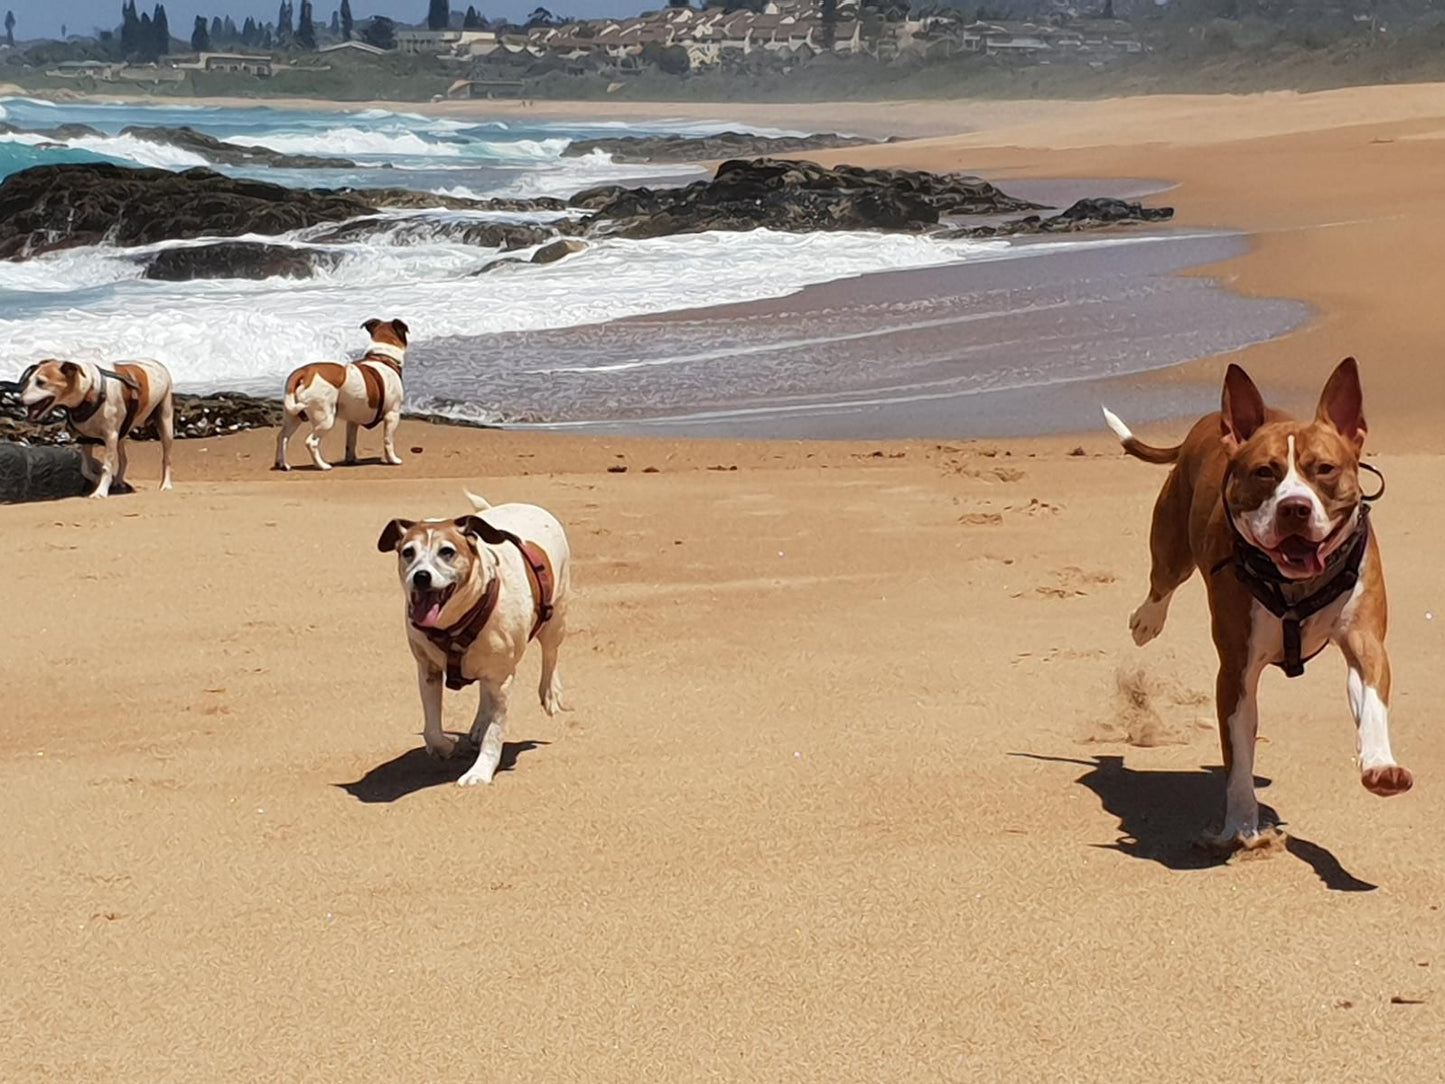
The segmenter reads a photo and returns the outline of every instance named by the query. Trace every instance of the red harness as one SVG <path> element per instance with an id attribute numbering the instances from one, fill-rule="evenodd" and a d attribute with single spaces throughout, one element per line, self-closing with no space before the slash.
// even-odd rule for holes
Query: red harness
<path id="1" fill-rule="evenodd" d="M 364 363 L 375 362 L 385 365 L 395 372 L 398 378 L 402 378 L 402 370 L 400 365 L 394 358 L 378 353 L 367 353 L 357 365 L 362 374 L 369 400 L 374 394 L 377 402 L 376 414 L 372 421 L 363 425 L 368 430 L 375 428 L 383 419 L 386 412 L 386 387 L 383 375 Z"/>

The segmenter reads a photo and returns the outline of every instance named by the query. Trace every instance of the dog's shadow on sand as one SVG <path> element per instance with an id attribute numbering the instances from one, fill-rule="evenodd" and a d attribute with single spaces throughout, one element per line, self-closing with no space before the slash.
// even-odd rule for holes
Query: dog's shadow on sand
<path id="1" fill-rule="evenodd" d="M 422 747 L 416 748 L 371 769 L 355 782 L 334 784 L 361 802 L 369 804 L 390 803 L 427 788 L 454 784 L 475 760 L 476 750 L 463 740 L 451 758 L 444 760 L 435 759 Z M 521 755 L 551 743 L 544 741 L 505 742 L 496 774 L 512 770 Z"/>
<path id="2" fill-rule="evenodd" d="M 1075 781 L 1096 794 L 1105 810 L 1118 818 L 1119 837 L 1114 843 L 1094 845 L 1160 864 L 1172 870 L 1203 869 L 1223 864 L 1228 858 L 1200 848 L 1197 843 L 1204 826 L 1219 819 L 1225 790 L 1225 772 L 1221 766 L 1189 771 L 1166 770 L 1144 771 L 1129 768 L 1121 755 L 1099 755 L 1090 760 L 1023 753 L 1010 754 L 1041 761 L 1082 766 L 1089 769 Z M 1287 851 L 1307 864 L 1330 890 L 1352 892 L 1373 891 L 1377 886 L 1351 875 L 1328 849 L 1291 834 L 1284 839 Z M 1277 826 L 1282 823 L 1273 807 L 1260 803 L 1260 824 Z M 1270 780 L 1256 776 L 1255 787 L 1268 787 Z"/>

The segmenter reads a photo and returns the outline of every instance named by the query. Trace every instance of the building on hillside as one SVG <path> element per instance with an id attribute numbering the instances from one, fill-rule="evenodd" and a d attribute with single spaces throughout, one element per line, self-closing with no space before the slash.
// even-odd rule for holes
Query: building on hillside
<path id="1" fill-rule="evenodd" d="M 349 40 L 335 43 L 320 48 L 316 51 L 321 54 L 338 53 L 358 53 L 373 56 L 385 56 L 388 51 L 373 45 L 356 40 Z"/>
<path id="2" fill-rule="evenodd" d="M 435 56 L 450 51 L 461 42 L 463 30 L 435 30 L 397 29 L 394 34 L 397 50 L 406 55 L 430 55 Z"/>
<path id="3" fill-rule="evenodd" d="M 175 69 L 215 72 L 241 73 L 263 78 L 272 76 L 275 67 L 272 57 L 265 55 L 257 55 L 233 53 L 201 52 L 192 60 L 177 60 L 173 65 Z"/>

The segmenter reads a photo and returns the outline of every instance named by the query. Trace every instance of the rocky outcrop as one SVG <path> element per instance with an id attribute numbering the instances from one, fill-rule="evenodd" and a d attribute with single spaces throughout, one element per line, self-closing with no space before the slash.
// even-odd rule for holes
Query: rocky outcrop
<path id="1" fill-rule="evenodd" d="M 1034 208 L 1038 205 L 1010 197 L 982 179 L 962 174 L 937 174 L 920 171 L 873 170 L 849 166 L 829 168 L 811 162 L 764 159 L 725 161 L 712 179 L 677 188 L 658 190 L 606 186 L 577 194 L 573 201 L 595 212 L 586 222 L 590 232 L 610 236 L 641 238 L 713 230 L 744 230 L 763 228 L 802 232 L 826 230 L 880 230 L 922 232 L 936 227 L 942 214 L 998 214 Z"/>
<path id="2" fill-rule="evenodd" d="M 262 146 L 233 144 L 187 127 L 168 127 L 128 126 L 119 133 L 147 142 L 171 146 L 196 155 L 213 164 L 299 169 L 354 168 L 358 164 L 346 158 L 287 154 Z"/>
<path id="3" fill-rule="evenodd" d="M 554 263 L 569 255 L 583 251 L 587 247 L 585 243 L 575 239 L 568 238 L 557 240 L 538 249 L 532 256 L 530 260 L 531 264 L 547 264 Z"/>
<path id="4" fill-rule="evenodd" d="M 344 188 L 337 191 L 355 196 L 375 206 L 396 209 L 442 209 L 521 213 L 566 211 L 570 205 L 568 201 L 552 197 L 518 198 L 499 197 L 480 199 L 450 196 L 399 188 L 377 189 L 354 189 Z"/>
<path id="5" fill-rule="evenodd" d="M 51 128 L 27 129 L 7 123 L 0 122 L 0 134 L 16 134 L 37 135 L 48 139 L 62 142 L 70 139 L 90 137 L 103 137 L 104 133 L 88 125 L 75 123 L 65 123 Z"/>
<path id="6" fill-rule="evenodd" d="M 1089 198 L 1080 200 L 1058 215 L 1044 217 L 1033 215 L 996 225 L 954 228 L 938 235 L 945 238 L 983 238 L 1044 233 L 1075 232 L 1112 226 L 1167 221 L 1173 217 L 1173 207 L 1146 208 L 1140 204 L 1109 198 Z"/>
<path id="7" fill-rule="evenodd" d="M 257 280 L 279 277 L 295 279 L 310 278 L 317 269 L 334 269 L 342 260 L 339 252 L 300 246 L 275 245 L 257 242 L 217 242 L 208 244 L 163 250 L 148 259 L 143 278 L 167 281 L 187 281 L 195 279 L 248 279 Z"/>
<path id="8" fill-rule="evenodd" d="M 81 469 L 82 456 L 77 449 L 57 447 L 36 447 L 6 442 L 3 438 L 5 419 L 0 419 L 0 504 L 58 499 L 83 496 L 94 487 L 84 476 Z"/>
<path id="9" fill-rule="evenodd" d="M 321 190 L 296 189 L 255 181 L 235 179 L 201 168 L 177 172 L 155 169 L 135 169 L 104 163 L 37 166 L 8 176 L 0 185 L 0 258 L 19 259 L 49 251 L 102 242 L 128 246 L 205 236 L 234 236 L 247 233 L 276 234 L 374 213 L 377 209 L 353 195 Z"/>
<path id="10" fill-rule="evenodd" d="M 771 137 L 732 131 L 706 136 L 685 136 L 673 134 L 650 136 L 625 136 L 572 141 L 563 152 L 564 157 L 575 157 L 601 152 L 609 154 L 614 161 L 622 163 L 680 163 L 799 153 L 815 150 L 870 145 L 879 141 L 862 137 L 825 133 L 802 136 Z"/>

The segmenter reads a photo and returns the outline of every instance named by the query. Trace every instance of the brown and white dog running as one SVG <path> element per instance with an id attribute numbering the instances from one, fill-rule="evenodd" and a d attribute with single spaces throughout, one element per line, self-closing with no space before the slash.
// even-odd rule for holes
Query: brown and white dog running
<path id="1" fill-rule="evenodd" d="M 549 717 L 561 709 L 562 684 L 557 672 L 558 650 L 563 640 L 570 589 L 570 552 L 564 529 L 557 519 L 539 506 L 515 503 L 492 506 L 478 496 L 466 494 L 479 514 L 444 520 L 391 520 L 380 535 L 378 550 L 397 553 L 408 640 L 417 665 L 426 747 L 434 757 L 449 758 L 456 749 L 456 739 L 442 731 L 443 683 L 454 691 L 478 682 L 481 694 L 469 738 L 478 751 L 476 762 L 457 782 L 464 786 L 491 782 L 502 755 L 508 696 L 513 676 L 532 638 L 538 639 L 542 651 L 539 699 Z"/>
<path id="2" fill-rule="evenodd" d="M 112 486 L 124 482 L 127 467 L 126 438 L 134 429 L 155 419 L 162 446 L 162 490 L 172 490 L 172 451 L 174 436 L 174 407 L 171 375 L 164 365 L 154 360 L 136 360 L 118 363 L 110 370 L 97 364 L 47 359 L 32 367 L 21 379 L 19 397 L 31 421 L 41 421 L 54 409 L 65 408 L 70 429 L 94 448 L 84 461 L 86 476 L 98 482 L 90 497 L 107 498 Z"/>
<path id="3" fill-rule="evenodd" d="M 387 321 L 371 318 L 361 325 L 372 337 L 368 351 L 358 362 L 345 364 L 327 362 L 308 364 L 291 372 L 285 383 L 282 426 L 277 439 L 275 466 L 278 470 L 290 470 L 285 453 L 290 439 L 303 421 L 309 422 L 312 430 L 304 442 L 317 470 L 331 470 L 320 451 L 321 436 L 332 428 L 339 416 L 346 424 L 346 464 L 355 464 L 358 429 L 383 425 L 383 463 L 396 466 L 402 462 L 395 452 L 394 439 L 401 412 L 404 394 L 402 374 L 409 328 L 400 318 Z"/>
<path id="4" fill-rule="evenodd" d="M 1216 694 L 1223 760 L 1228 774 L 1223 832 L 1207 841 L 1224 850 L 1261 843 L 1253 773 L 1257 726 L 1257 685 L 1265 667 L 1274 663 L 1297 677 L 1307 660 L 1332 641 L 1342 652 L 1348 665 L 1348 696 L 1356 724 L 1358 761 L 1363 787 L 1380 796 L 1399 795 L 1413 786 L 1412 774 L 1394 761 L 1387 728 L 1392 675 L 1385 649 L 1387 605 L 1378 544 L 1370 525 L 1359 473 L 1366 428 L 1357 363 L 1347 357 L 1325 384 L 1314 419 L 1303 423 L 1267 406 L 1245 370 L 1231 364 L 1224 380 L 1222 411 L 1202 417 L 1179 446 L 1159 449 L 1139 442 L 1120 418 L 1105 409 L 1105 418 L 1128 454 L 1151 463 L 1174 464 L 1155 504 L 1150 539 L 1152 562 L 1148 595 L 1129 620 L 1135 642 L 1141 646 L 1160 634 L 1173 594 L 1198 568 L 1205 579 L 1219 664 Z"/>

